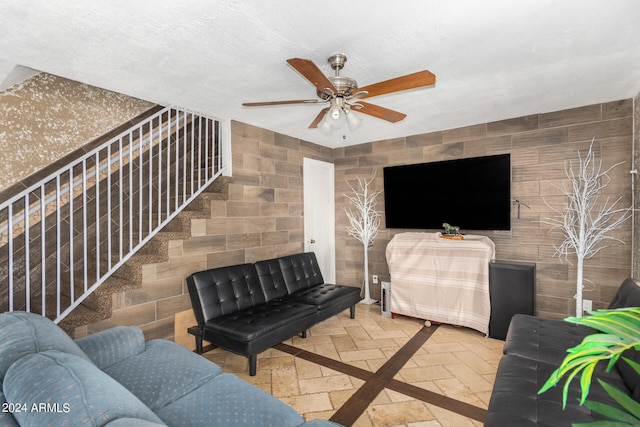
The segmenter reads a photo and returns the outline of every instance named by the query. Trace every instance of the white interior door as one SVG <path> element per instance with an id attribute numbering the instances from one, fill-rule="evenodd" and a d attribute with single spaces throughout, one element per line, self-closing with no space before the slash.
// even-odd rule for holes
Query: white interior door
<path id="1" fill-rule="evenodd" d="M 303 158 L 304 225 L 304 250 L 315 252 L 325 283 L 335 283 L 335 226 L 334 175 L 334 164 L 311 159 Z"/>

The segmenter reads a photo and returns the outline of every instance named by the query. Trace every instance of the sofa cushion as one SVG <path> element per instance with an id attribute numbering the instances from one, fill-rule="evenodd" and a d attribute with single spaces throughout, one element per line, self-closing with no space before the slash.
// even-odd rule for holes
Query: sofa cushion
<path id="1" fill-rule="evenodd" d="M 311 322 L 303 322 L 296 331 L 300 332 L 315 323 L 318 309 L 314 306 L 285 300 L 274 300 L 267 303 L 256 306 L 215 319 L 205 324 L 205 339 L 207 334 L 219 334 L 233 341 L 248 342 L 275 331 L 288 329 L 288 327 L 295 324 L 300 320 L 311 318 Z"/>
<path id="2" fill-rule="evenodd" d="M 113 420 L 126 417 L 137 418 L 156 423 L 161 423 L 160 419 L 138 399 L 121 385 L 91 363 L 75 355 L 52 350 L 25 356 L 15 362 L 7 371 L 3 385 L 3 389 L 8 401 L 25 403 L 29 405 L 49 404 L 48 409 L 30 408 L 23 412 L 15 412 L 14 416 L 21 425 L 37 426 L 44 425 L 76 425 L 87 422 L 95 426 L 102 426 Z"/>
<path id="3" fill-rule="evenodd" d="M 585 336 L 596 333 L 595 329 L 558 320 L 544 319 L 530 315 L 516 314 L 512 319 L 507 334 L 503 350 L 505 354 L 511 354 L 556 365 L 560 364 L 567 354 L 567 349 L 578 345 Z"/>
<path id="4" fill-rule="evenodd" d="M 616 363 L 616 368 L 632 396 L 635 400 L 640 401 L 640 376 L 624 359 L 620 358 Z M 622 356 L 635 362 L 640 364 L 640 352 L 634 349 L 629 349 L 624 352 Z"/>
<path id="5" fill-rule="evenodd" d="M 288 296 L 288 292 L 280 266 L 279 259 L 277 259 L 264 260 L 255 263 L 256 270 L 262 287 L 266 295 L 267 301 Z"/>
<path id="6" fill-rule="evenodd" d="M 167 405 L 181 398 L 223 372 L 219 366 L 196 354 L 182 346 L 173 342 L 164 340 L 152 340 L 147 343 L 145 351 L 130 357 L 103 370 L 134 394 L 145 404 L 154 411 Z"/>
<path id="7" fill-rule="evenodd" d="M 341 425 L 334 423 L 333 422 L 321 419 L 316 419 L 305 422 L 299 427 L 342 427 Z"/>
<path id="8" fill-rule="evenodd" d="M 5 427 L 19 427 L 19 425 L 15 419 L 10 412 L 7 412 L 3 410 L 0 413 L 0 426 Z M 0 381 L 0 404 L 5 405 L 7 402 L 5 396 L 1 389 L 2 387 L 2 381 Z"/>
<path id="9" fill-rule="evenodd" d="M 640 283 L 632 278 L 626 278 L 618 289 L 609 305 L 610 309 L 626 307 L 640 307 Z"/>
<path id="10" fill-rule="evenodd" d="M 360 289 L 355 287 L 345 286 L 333 284 L 321 284 L 321 285 L 299 291 L 292 295 L 292 300 L 307 304 L 315 305 L 319 310 L 323 310 L 329 307 L 343 304 L 338 304 L 341 300 L 345 300 L 345 308 L 350 305 L 356 303 L 360 298 Z"/>
<path id="11" fill-rule="evenodd" d="M 161 424 L 139 419 L 129 418 L 120 418 L 107 423 L 108 427 L 160 427 L 165 426 L 165 424 Z"/>
<path id="12" fill-rule="evenodd" d="M 266 297 L 261 287 L 256 269 L 254 264 L 242 264 L 233 266 L 211 269 L 194 273 L 187 277 L 187 282 L 194 312 L 199 325 L 203 325 L 207 321 L 251 307 L 266 302 Z"/>
<path id="13" fill-rule="evenodd" d="M 292 294 L 300 290 L 323 284 L 324 282 L 317 260 L 313 252 L 309 252 L 293 255 L 285 256 L 278 259 L 288 292 Z"/>
<path id="14" fill-rule="evenodd" d="M 213 426 L 238 427 L 242 426 L 269 427 L 275 426 L 279 427 L 296 426 L 303 424 L 304 420 L 292 408 L 260 389 L 246 382 L 231 374 L 223 374 L 214 378 L 188 395 L 157 411 L 158 416 L 167 424 L 174 427 L 190 427 Z"/>
<path id="15" fill-rule="evenodd" d="M 75 355 L 90 362 L 88 357 L 72 339 L 50 319 L 37 314 L 15 311 L 0 314 L 0 382 L 5 377 L 5 373 L 14 362 L 29 354 L 50 350 L 56 350 Z"/>
<path id="16" fill-rule="evenodd" d="M 493 427 L 516 426 L 521 427 L 571 425 L 572 422 L 585 422 L 602 419 L 587 408 L 576 404 L 580 394 L 579 377 L 571 383 L 566 409 L 562 409 L 562 388 L 564 382 L 540 395 L 536 394 L 553 371 L 557 368 L 557 364 L 551 364 L 514 355 L 508 354 L 501 358 L 488 408 L 488 414 L 485 420 L 484 427 Z M 613 404 L 612 400 L 598 384 L 595 378 L 600 378 L 617 388 L 625 389 L 624 382 L 615 374 L 606 374 L 602 367 L 594 375 L 589 398 L 599 402 Z"/>
<path id="17" fill-rule="evenodd" d="M 143 333 L 139 327 L 133 326 L 128 327 L 124 326 L 119 326 L 99 332 L 95 334 L 80 338 L 75 341 L 84 352 L 94 363 L 100 369 L 104 369 L 130 357 L 139 354 L 145 350 L 145 338 Z"/>

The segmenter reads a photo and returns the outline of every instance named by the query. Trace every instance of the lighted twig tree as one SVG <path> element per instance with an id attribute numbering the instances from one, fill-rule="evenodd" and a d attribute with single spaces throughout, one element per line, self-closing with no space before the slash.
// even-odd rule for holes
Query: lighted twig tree
<path id="1" fill-rule="evenodd" d="M 578 154 L 579 163 L 577 174 L 574 170 L 571 161 L 567 161 L 565 169 L 571 185 L 571 189 L 556 187 L 567 196 L 568 204 L 564 211 L 552 208 L 558 215 L 552 218 L 547 218 L 541 222 L 552 225 L 552 230 L 559 230 L 563 235 L 565 239 L 560 245 L 555 247 L 555 254 L 571 263 L 568 259 L 569 255 L 575 254 L 577 259 L 576 298 L 576 317 L 581 317 L 583 312 L 583 270 L 584 260 L 591 258 L 605 247 L 602 242 L 606 240 L 612 240 L 625 243 L 609 233 L 630 217 L 631 208 L 620 208 L 616 207 L 622 196 L 611 202 L 608 196 L 604 202 L 599 202 L 599 195 L 611 181 L 609 174 L 613 169 L 624 162 L 618 163 L 603 171 L 602 160 L 595 161 L 592 140 L 588 153 L 584 159 Z"/>
<path id="2" fill-rule="evenodd" d="M 347 228 L 348 235 L 354 237 L 363 244 L 364 252 L 364 287 L 365 293 L 364 298 L 361 302 L 367 304 L 371 304 L 375 302 L 370 296 L 369 281 L 368 256 L 368 251 L 373 245 L 374 240 L 378 233 L 380 222 L 380 214 L 376 209 L 376 197 L 382 192 L 369 189 L 375 177 L 375 173 L 369 180 L 363 180 L 357 176 L 359 191 L 353 188 L 351 184 L 346 182 L 354 195 L 345 195 L 353 207 L 353 212 L 351 209 L 343 208 L 349 221 Z"/>

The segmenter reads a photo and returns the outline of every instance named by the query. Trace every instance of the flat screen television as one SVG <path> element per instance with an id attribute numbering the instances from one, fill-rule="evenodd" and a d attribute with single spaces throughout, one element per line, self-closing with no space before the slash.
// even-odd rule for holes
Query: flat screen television
<path id="1" fill-rule="evenodd" d="M 511 230 L 510 154 L 488 156 L 390 167 L 384 167 L 384 196 L 386 228 L 425 229 L 442 229 L 442 224 L 446 222 L 453 226 L 459 226 L 461 230 Z"/>

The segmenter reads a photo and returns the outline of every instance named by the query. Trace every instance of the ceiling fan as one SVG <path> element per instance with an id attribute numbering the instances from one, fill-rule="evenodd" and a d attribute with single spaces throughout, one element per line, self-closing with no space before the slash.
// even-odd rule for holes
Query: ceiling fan
<path id="1" fill-rule="evenodd" d="M 394 123 L 406 118 L 406 114 L 376 105 L 361 101 L 362 99 L 405 90 L 427 86 L 435 84 L 436 76 L 427 70 L 421 71 L 359 88 L 357 82 L 351 78 L 339 74 L 347 60 L 347 56 L 341 53 L 335 53 L 328 58 L 331 68 L 335 70 L 335 75 L 327 77 L 321 71 L 311 60 L 298 58 L 287 59 L 288 63 L 316 87 L 318 99 L 310 99 L 243 103 L 242 105 L 248 107 L 294 104 L 306 104 L 329 103 L 329 106 L 321 110 L 309 127 L 330 132 L 331 128 L 343 126 L 345 121 L 351 130 L 357 127 L 361 120 L 353 111 L 362 113 Z"/>

